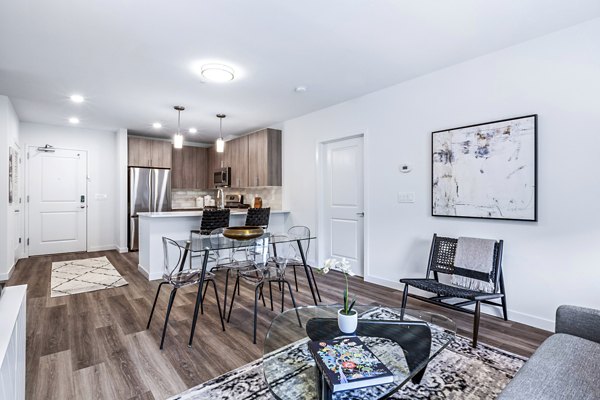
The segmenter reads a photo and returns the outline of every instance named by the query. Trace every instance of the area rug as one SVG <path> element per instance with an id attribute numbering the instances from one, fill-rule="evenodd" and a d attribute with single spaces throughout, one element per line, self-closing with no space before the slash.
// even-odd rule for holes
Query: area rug
<path id="1" fill-rule="evenodd" d="M 470 339 L 456 335 L 456 339 L 430 362 L 420 385 L 409 383 L 389 398 L 394 399 L 464 399 L 471 400 L 494 399 L 514 376 L 527 359 L 484 344 L 479 344 L 476 348 L 472 348 Z M 172 397 L 168 400 L 198 400 L 209 399 L 240 400 L 260 400 L 273 399 L 263 375 L 263 360 L 259 359 Z M 282 353 L 288 353 L 290 360 L 302 359 L 311 355 L 305 350 L 306 346 L 304 341 L 286 347 L 264 357 L 281 357 Z M 380 308 L 373 318 L 394 319 L 393 311 Z M 294 392 L 295 388 L 290 388 L 290 398 L 307 399 L 314 398 L 305 392 Z"/>
<path id="2" fill-rule="evenodd" d="M 105 256 L 103 257 L 57 262 L 52 262 L 51 287 L 51 297 L 56 297 L 111 288 L 123 286 L 128 284 Z"/>

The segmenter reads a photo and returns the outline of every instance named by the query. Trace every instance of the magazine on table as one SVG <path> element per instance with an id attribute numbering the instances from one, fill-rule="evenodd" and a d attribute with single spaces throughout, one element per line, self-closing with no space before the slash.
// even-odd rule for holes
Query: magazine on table
<path id="1" fill-rule="evenodd" d="M 336 392 L 389 383 L 393 382 L 394 376 L 390 371 L 368 348 L 357 336 L 329 340 L 309 341 L 308 347 L 315 360 L 317 365 L 331 389 L 332 392 Z"/>

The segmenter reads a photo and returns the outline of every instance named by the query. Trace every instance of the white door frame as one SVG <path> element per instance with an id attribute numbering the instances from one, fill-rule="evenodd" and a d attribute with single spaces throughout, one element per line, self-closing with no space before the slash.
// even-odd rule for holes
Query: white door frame
<path id="1" fill-rule="evenodd" d="M 322 141 L 317 143 L 316 155 L 317 163 L 317 178 L 316 176 L 317 188 L 315 202 L 317 206 L 317 230 L 316 234 L 317 238 L 317 258 L 316 260 L 317 266 L 323 266 L 325 259 L 324 251 L 326 238 L 319 234 L 325 231 L 323 218 L 325 203 L 325 192 L 323 171 L 326 169 L 326 145 L 330 143 L 356 138 L 362 137 L 363 141 L 363 204 L 364 208 L 363 233 L 363 271 L 365 282 L 370 274 L 370 268 L 369 264 L 370 256 L 369 249 L 370 211 L 369 196 L 366 195 L 370 190 L 370 181 L 368 178 L 369 164 L 368 153 L 369 155 L 368 130 L 364 129 L 358 133 L 345 136 L 336 137 Z"/>
<path id="2" fill-rule="evenodd" d="M 23 258 L 29 258 L 29 246 L 27 242 L 29 235 L 30 206 L 29 197 L 30 190 L 29 189 L 29 154 L 30 148 L 44 147 L 46 145 L 37 145 L 25 144 L 23 150 L 26 153 L 21 156 L 25 159 L 24 168 L 22 172 L 24 179 L 24 197 L 23 195 L 24 203 L 24 247 Z M 88 251 L 89 243 L 89 206 L 90 202 L 89 191 L 89 159 L 87 150 L 83 150 L 74 148 L 60 147 L 54 147 L 54 149 L 59 150 L 78 151 L 86 154 L 86 179 L 85 194 L 87 199 L 86 204 L 86 252 Z"/>

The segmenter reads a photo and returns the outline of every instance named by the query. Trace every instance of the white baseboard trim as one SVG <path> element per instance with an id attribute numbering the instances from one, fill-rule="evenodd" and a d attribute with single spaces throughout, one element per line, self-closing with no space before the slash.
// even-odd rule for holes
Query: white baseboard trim
<path id="1" fill-rule="evenodd" d="M 115 249 L 120 253 L 128 253 L 128 248 L 126 247 L 115 246 Z"/>
<path id="2" fill-rule="evenodd" d="M 16 263 L 11 266 L 11 268 L 5 273 L 1 273 L 0 276 L 0 281 L 8 281 L 12 275 L 13 274 Z"/>
<path id="3" fill-rule="evenodd" d="M 87 250 L 87 252 L 107 251 L 111 250 L 115 250 L 117 249 L 115 245 L 102 245 L 100 246 L 89 246 Z"/>
<path id="4" fill-rule="evenodd" d="M 542 318 L 510 309 L 508 309 L 508 314 L 509 320 L 521 323 L 538 328 L 553 332 L 555 327 L 555 321 Z M 365 276 L 364 279 L 367 282 L 376 284 L 398 290 L 403 290 L 404 285 L 399 282 L 373 276 Z M 482 304 L 481 311 L 486 314 L 498 317 L 502 317 L 501 308 Z M 412 288 L 410 292 L 426 296 L 430 296 L 432 294 Z M 401 300 L 401 294 L 399 293 L 398 295 Z"/>
<path id="5" fill-rule="evenodd" d="M 138 271 L 147 279 L 151 281 L 154 280 L 158 280 L 162 278 L 162 273 L 155 273 L 151 275 L 150 275 L 145 267 L 140 264 L 138 264 Z"/>

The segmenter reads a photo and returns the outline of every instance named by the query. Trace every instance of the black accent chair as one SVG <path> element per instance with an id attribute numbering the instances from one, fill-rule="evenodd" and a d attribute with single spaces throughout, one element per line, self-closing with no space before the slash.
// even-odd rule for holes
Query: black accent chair
<path id="1" fill-rule="evenodd" d="M 200 230 L 192 230 L 190 234 L 210 235 L 211 232 L 216 229 L 229 227 L 230 213 L 230 209 L 218 209 L 214 210 L 204 210 L 202 216 Z"/>
<path id="2" fill-rule="evenodd" d="M 265 208 L 248 208 L 245 224 L 247 226 L 256 226 L 261 227 L 266 230 L 268 228 L 270 217 L 270 207 Z"/>
<path id="3" fill-rule="evenodd" d="M 501 265 L 502 261 L 503 241 L 499 240 L 495 243 L 492 269 L 489 280 L 494 283 L 494 291 L 490 293 L 464 288 L 440 282 L 439 273 L 461 275 L 460 269 L 455 270 L 454 262 L 457 242 L 456 238 L 441 237 L 434 234 L 430 251 L 426 279 L 400 279 L 400 282 L 405 284 L 402 302 L 402 307 L 405 308 L 409 296 L 429 303 L 438 305 L 458 311 L 474 315 L 472 347 L 476 347 L 477 343 L 480 317 L 480 309 L 481 303 L 502 307 L 503 317 L 507 321 L 507 310 L 505 289 Z M 409 286 L 435 294 L 433 298 L 408 293 Z M 453 299 L 463 299 L 466 301 L 451 304 L 443 301 Z M 474 310 L 465 307 L 475 304 Z M 500 299 L 501 303 L 490 301 Z M 429 277 L 433 271 L 433 279 Z"/>

